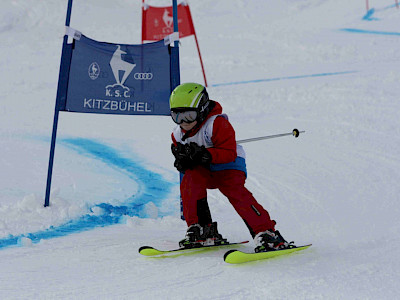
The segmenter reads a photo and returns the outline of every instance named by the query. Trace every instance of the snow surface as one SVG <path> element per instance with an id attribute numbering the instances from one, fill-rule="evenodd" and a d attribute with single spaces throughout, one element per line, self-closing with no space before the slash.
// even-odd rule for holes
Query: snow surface
<path id="1" fill-rule="evenodd" d="M 152 259 L 141 257 L 136 251 L 142 244 L 172 249 L 184 235 L 187 226 L 179 218 L 179 181 L 170 152 L 170 133 L 174 125 L 169 117 L 141 117 L 61 113 L 60 118 L 53 177 L 51 207 L 43 207 L 52 124 L 67 1 L 55 0 L 38 1 L 11 0 L 0 3 L 0 102 L 0 299 L 394 299 L 398 298 L 400 274 L 399 167 L 400 126 L 399 115 L 400 74 L 399 29 L 400 12 L 391 0 L 370 0 L 368 5 L 375 10 L 366 14 L 364 1 L 332 0 L 218 0 L 191 1 L 190 5 L 205 65 L 211 98 L 219 101 L 236 129 L 238 139 L 288 132 L 295 128 L 307 131 L 297 139 L 289 137 L 246 144 L 248 173 L 247 186 L 277 222 L 277 227 L 285 238 L 299 244 L 314 243 L 310 249 L 288 256 L 257 263 L 234 266 L 222 262 L 223 250 L 176 258 Z M 141 17 L 141 1 L 74 0 L 71 25 L 93 39 L 116 43 L 140 43 Z M 247 229 L 228 202 L 218 191 L 210 191 L 209 200 L 212 213 L 221 233 L 233 242 L 251 238 Z M 193 36 L 181 40 L 181 80 L 203 82 Z M 152 5 L 171 5 L 169 0 L 153 0 Z M 240 249 L 251 251 L 254 245 L 250 243 Z"/>

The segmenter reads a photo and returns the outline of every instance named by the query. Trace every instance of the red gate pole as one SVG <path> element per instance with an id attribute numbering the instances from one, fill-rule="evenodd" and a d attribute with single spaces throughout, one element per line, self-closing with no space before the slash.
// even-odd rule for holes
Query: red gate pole
<path id="1" fill-rule="evenodd" d="M 199 56 L 201 66 L 204 80 L 205 86 L 206 87 L 208 86 L 205 73 L 203 64 L 201 55 L 199 46 L 197 38 L 196 33 L 194 35 L 197 48 Z"/>
<path id="2" fill-rule="evenodd" d="M 145 1 L 146 0 L 142 0 L 142 43 L 143 45 L 145 35 L 146 23 L 146 17 L 145 10 L 147 9 Z"/>
<path id="3" fill-rule="evenodd" d="M 369 10 L 369 0 L 366 0 L 366 9 L 368 13 Z"/>
<path id="4" fill-rule="evenodd" d="M 199 56 L 201 66 L 204 80 L 205 86 L 206 87 L 208 86 L 205 73 L 202 59 L 196 33 L 194 27 L 193 20 L 192 22 L 192 17 L 190 11 L 189 5 L 186 5 L 187 11 L 189 18 L 190 25 L 193 31 L 196 44 Z"/>

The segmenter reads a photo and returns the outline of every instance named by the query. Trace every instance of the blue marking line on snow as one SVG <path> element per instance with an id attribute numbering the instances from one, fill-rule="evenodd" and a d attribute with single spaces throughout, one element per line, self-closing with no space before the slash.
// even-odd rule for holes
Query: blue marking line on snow
<path id="1" fill-rule="evenodd" d="M 0 249 L 12 246 L 19 246 L 23 244 L 23 238 L 29 238 L 33 243 L 37 243 L 43 239 L 48 239 L 70 235 L 71 234 L 120 223 L 123 221 L 125 216 L 133 216 L 146 217 L 146 213 L 143 209 L 147 203 L 152 202 L 158 207 L 170 192 L 173 183 L 164 180 L 161 175 L 145 169 L 140 163 L 124 157 L 111 147 L 89 139 L 77 138 L 70 138 L 68 139 L 61 139 L 60 143 L 71 148 L 83 156 L 87 156 L 101 161 L 111 167 L 122 172 L 134 180 L 139 186 L 139 192 L 126 200 L 123 205 L 117 206 L 107 203 L 102 203 L 94 206 L 98 211 L 100 207 L 101 214 L 96 214 L 88 213 L 74 220 L 71 220 L 60 226 L 54 227 L 41 231 L 14 236 L 11 235 L 6 238 L 0 239 Z"/>
<path id="2" fill-rule="evenodd" d="M 362 19 L 362 20 L 369 21 L 380 20 L 377 18 L 373 17 L 374 13 L 375 13 L 375 9 L 374 8 L 370 8 L 372 9 L 369 9 Z"/>
<path id="3" fill-rule="evenodd" d="M 367 30 L 348 28 L 344 28 L 339 30 L 352 33 L 365 34 L 383 35 L 400 36 L 400 32 L 393 32 L 379 31 Z"/>
<path id="4" fill-rule="evenodd" d="M 362 20 L 367 21 L 372 21 L 381 20 L 378 18 L 373 17 L 373 15 L 377 12 L 386 11 L 384 10 L 391 9 L 397 7 L 397 4 L 392 4 L 390 5 L 380 9 L 377 9 L 373 8 L 369 9 L 362 19 Z"/>
<path id="5" fill-rule="evenodd" d="M 267 82 L 285 80 L 300 79 L 307 78 L 320 77 L 329 76 L 340 75 L 349 74 L 357 72 L 358 71 L 345 71 L 343 72 L 322 73 L 321 73 L 305 75 L 292 76 L 261 79 L 251 80 L 245 81 L 241 81 L 225 83 L 215 84 L 211 85 L 211 87 L 225 86 L 230 85 L 247 84 L 252 83 Z"/>

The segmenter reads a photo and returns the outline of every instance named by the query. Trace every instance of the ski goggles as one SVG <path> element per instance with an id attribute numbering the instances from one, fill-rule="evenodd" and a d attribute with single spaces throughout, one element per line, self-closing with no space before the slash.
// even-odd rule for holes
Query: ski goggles
<path id="1" fill-rule="evenodd" d="M 197 110 L 171 110 L 171 116 L 173 120 L 176 124 L 182 124 L 183 122 L 188 123 L 192 123 L 195 121 L 196 121 L 198 115 Z"/>

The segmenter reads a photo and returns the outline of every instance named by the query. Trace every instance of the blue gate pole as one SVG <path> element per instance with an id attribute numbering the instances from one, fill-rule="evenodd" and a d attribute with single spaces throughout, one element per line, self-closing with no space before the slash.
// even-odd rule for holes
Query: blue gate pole
<path id="1" fill-rule="evenodd" d="M 179 55 L 179 41 L 175 41 L 174 44 L 174 48 L 173 46 L 171 50 L 172 62 L 172 71 L 171 69 L 172 75 L 172 87 L 171 85 L 172 90 L 180 84 L 180 76 Z M 174 32 L 179 32 L 178 27 L 178 17 L 177 0 L 173 0 L 172 2 L 173 8 L 173 20 Z M 186 220 L 185 219 L 183 215 L 183 210 L 182 197 L 180 194 L 180 215 L 182 220 Z M 180 175 L 180 183 L 182 180 L 183 175 L 181 172 Z"/>
<path id="2" fill-rule="evenodd" d="M 64 74 L 65 70 L 65 58 L 70 50 L 67 49 L 68 36 L 64 35 L 60 66 L 57 92 L 53 125 L 50 152 L 49 159 L 47 180 L 46 187 L 45 201 L 44 206 L 46 207 L 50 205 L 50 199 L 51 183 L 53 167 L 56 139 L 58 123 L 59 116 L 59 112 L 62 108 L 64 102 L 65 104 L 65 99 L 66 98 L 62 99 L 63 92 L 63 88 L 66 88 L 67 83 L 61 81 L 65 80 Z M 68 0 L 68 4 L 66 17 L 65 26 L 70 26 L 70 21 L 72 6 L 72 0 Z"/>
<path id="3" fill-rule="evenodd" d="M 173 46 L 171 50 L 172 62 L 172 84 L 171 88 L 172 90 L 180 84 L 180 76 L 179 55 L 179 41 L 175 41 L 174 44 L 174 48 Z M 177 0 L 173 0 L 173 22 L 174 32 L 178 32 L 179 34 L 178 25 L 178 17 Z"/>

